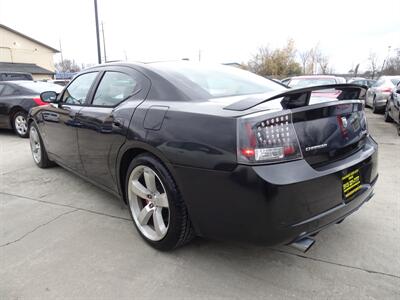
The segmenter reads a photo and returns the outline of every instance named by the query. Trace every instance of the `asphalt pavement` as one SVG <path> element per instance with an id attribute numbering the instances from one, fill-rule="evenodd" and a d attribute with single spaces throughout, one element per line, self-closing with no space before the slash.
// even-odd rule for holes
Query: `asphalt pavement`
<path id="1" fill-rule="evenodd" d="M 329 228 L 317 235 L 315 245 L 305 255 L 286 246 L 266 247 L 197 239 L 187 246 L 168 253 L 159 252 L 149 247 L 137 233 L 127 211 L 120 200 L 59 167 L 44 170 L 36 167 L 31 157 L 28 140 L 20 138 L 5 130 L 0 131 L 0 299 L 212 299 L 344 299 L 400 299 L 400 139 L 393 124 L 384 123 L 382 115 L 374 115 L 368 110 L 369 127 L 370 131 L 379 144 L 379 167 L 380 177 L 376 186 L 374 198 L 340 224 Z"/>

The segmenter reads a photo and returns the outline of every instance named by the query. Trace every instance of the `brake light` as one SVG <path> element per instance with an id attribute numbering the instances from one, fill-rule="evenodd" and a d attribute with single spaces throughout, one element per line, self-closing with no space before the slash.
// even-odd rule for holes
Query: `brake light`
<path id="1" fill-rule="evenodd" d="M 293 125 L 291 113 L 279 113 L 267 114 L 264 112 L 246 116 L 238 119 L 238 135 L 237 139 L 238 155 L 238 162 L 243 163 L 265 163 L 285 161 L 303 158 L 297 136 Z"/>
<path id="2" fill-rule="evenodd" d="M 40 97 L 33 97 L 33 101 L 39 106 L 40 106 L 44 105 L 49 104 L 47 103 L 43 101 L 42 101 Z"/>
<path id="3" fill-rule="evenodd" d="M 379 90 L 382 92 L 388 92 L 388 93 L 392 92 L 392 88 L 388 87 L 383 87 Z"/>

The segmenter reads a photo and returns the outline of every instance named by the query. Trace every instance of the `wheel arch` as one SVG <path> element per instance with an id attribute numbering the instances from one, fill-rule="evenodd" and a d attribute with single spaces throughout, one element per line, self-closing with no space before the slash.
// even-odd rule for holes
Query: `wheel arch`
<path id="1" fill-rule="evenodd" d="M 127 204 L 127 201 L 125 193 L 125 188 L 126 174 L 130 164 L 132 160 L 136 157 L 141 154 L 147 153 L 153 156 L 159 160 L 170 173 L 175 181 L 179 189 L 180 184 L 177 177 L 172 165 L 162 152 L 155 148 L 148 145 L 144 143 L 136 143 L 123 147 L 119 152 L 120 154 L 118 155 L 116 167 L 117 167 L 116 173 L 117 175 L 117 182 L 120 194 L 125 204 Z"/>
<path id="2" fill-rule="evenodd" d="M 10 125 L 13 129 L 14 128 L 13 119 L 15 114 L 20 111 L 24 112 L 28 114 L 28 112 L 21 106 L 17 105 L 15 106 L 14 106 L 10 109 L 9 114 L 9 119 Z"/>

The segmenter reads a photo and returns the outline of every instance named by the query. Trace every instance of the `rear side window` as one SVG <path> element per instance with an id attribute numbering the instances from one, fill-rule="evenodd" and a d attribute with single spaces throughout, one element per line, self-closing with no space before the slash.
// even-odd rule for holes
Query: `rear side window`
<path id="1" fill-rule="evenodd" d="M 16 95 L 20 92 L 18 90 L 8 85 L 5 85 L 3 89 L 2 90 L 1 95 L 4 96 L 9 96 Z"/>
<path id="2" fill-rule="evenodd" d="M 125 100 L 134 94 L 139 90 L 137 81 L 129 75 L 119 72 L 110 71 L 105 73 L 98 87 L 93 100 L 92 105 L 101 106 L 112 107 L 117 105 L 121 102 Z"/>
<path id="3" fill-rule="evenodd" d="M 4 90 L 4 85 L 2 84 L 0 84 L 0 96 L 2 93 L 3 88 Z"/>
<path id="4" fill-rule="evenodd" d="M 67 88 L 64 93 L 62 97 L 62 102 L 69 104 L 81 105 L 85 103 L 91 87 L 98 73 L 99 72 L 90 72 L 92 73 L 87 73 L 81 75 L 75 79 L 73 81 Z"/>
<path id="5" fill-rule="evenodd" d="M 400 79 L 396 78 L 392 79 L 391 78 L 391 82 L 395 85 L 397 85 L 400 81 Z"/>

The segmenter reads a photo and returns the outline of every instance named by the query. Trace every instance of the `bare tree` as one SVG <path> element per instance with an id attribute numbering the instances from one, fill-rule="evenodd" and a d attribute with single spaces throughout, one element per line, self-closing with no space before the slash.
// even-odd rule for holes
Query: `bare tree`
<path id="1" fill-rule="evenodd" d="M 374 79 L 377 72 L 378 64 L 378 58 L 376 54 L 376 53 L 371 52 L 368 59 L 370 65 L 369 70 L 371 73 L 371 78 Z"/>
<path id="2" fill-rule="evenodd" d="M 328 57 L 320 53 L 318 53 L 317 60 L 319 66 L 322 74 L 327 74 L 328 69 L 329 61 Z"/>
<path id="3" fill-rule="evenodd" d="M 385 67 L 382 71 L 382 75 L 396 75 L 400 74 L 400 51 L 398 51 L 396 55 L 391 57 L 387 58 L 386 62 Z"/>
<path id="4" fill-rule="evenodd" d="M 73 72 L 71 73 L 79 72 L 81 69 L 74 60 L 64 59 L 63 60 L 55 64 L 55 67 L 58 72 Z"/>
<path id="5" fill-rule="evenodd" d="M 301 73 L 301 68 L 300 64 L 296 60 L 296 50 L 295 45 L 293 40 L 288 40 L 287 44 L 282 48 L 272 49 L 268 46 L 259 48 L 257 52 L 248 63 L 247 68 L 251 71 L 262 76 L 284 76 L 297 75 Z"/>
<path id="6" fill-rule="evenodd" d="M 304 75 L 307 73 L 307 64 L 308 64 L 310 59 L 312 55 L 312 49 L 308 49 L 310 50 L 306 50 L 299 52 L 299 54 L 302 66 L 302 71 Z"/>

